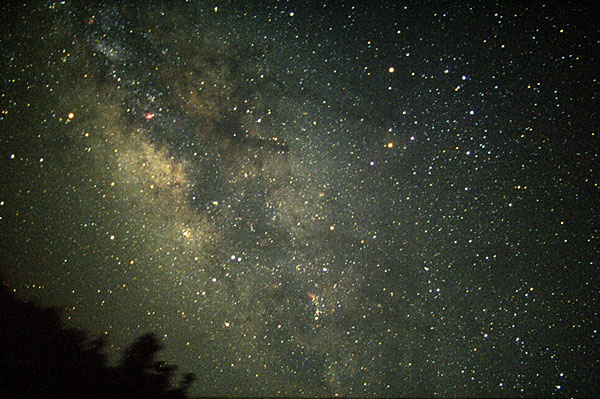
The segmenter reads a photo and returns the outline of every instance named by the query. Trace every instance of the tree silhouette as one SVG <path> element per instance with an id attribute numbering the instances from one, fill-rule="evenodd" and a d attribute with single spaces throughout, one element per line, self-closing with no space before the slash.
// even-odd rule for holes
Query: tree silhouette
<path id="1" fill-rule="evenodd" d="M 80 330 L 64 327 L 61 322 L 61 314 L 58 308 L 41 306 L 17 299 L 3 283 L 0 287 L 0 392 L 9 396 L 62 396 L 83 397 L 96 396 L 185 398 L 188 390 L 195 379 L 194 373 L 184 374 L 179 386 L 171 387 L 171 380 L 178 367 L 154 359 L 163 346 L 152 332 L 141 336 L 127 349 L 120 365 L 113 367 L 108 366 L 104 352 L 107 342 L 105 335 L 89 341 L 86 333 Z"/>

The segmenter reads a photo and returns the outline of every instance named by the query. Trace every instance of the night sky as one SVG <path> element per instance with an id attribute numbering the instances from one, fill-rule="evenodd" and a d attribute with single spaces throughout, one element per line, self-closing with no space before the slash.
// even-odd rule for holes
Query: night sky
<path id="1" fill-rule="evenodd" d="M 113 361 L 140 335 L 153 331 L 165 345 L 160 357 L 198 376 L 190 395 L 417 396 L 599 396 L 598 305 L 600 244 L 599 161 L 600 18 L 594 5 L 526 2 L 515 8 L 490 2 L 243 2 L 128 2 L 45 1 L 1 6 L 0 213 L 2 280 L 20 298 L 62 308 L 65 324 L 107 337 Z"/>

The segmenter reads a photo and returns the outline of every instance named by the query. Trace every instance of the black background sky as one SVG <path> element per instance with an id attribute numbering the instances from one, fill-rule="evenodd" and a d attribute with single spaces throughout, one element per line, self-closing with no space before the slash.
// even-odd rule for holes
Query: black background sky
<path id="1" fill-rule="evenodd" d="M 426 396 L 597 396 L 598 352 L 598 105 L 600 40 L 597 8 L 569 2 L 529 3 L 514 7 L 490 2 L 294 2 L 125 2 L 45 1 L 2 5 L 0 121 L 0 222 L 3 283 L 20 298 L 63 308 L 65 324 L 108 337 L 108 355 L 115 360 L 138 336 L 153 331 L 163 342 L 162 358 L 198 375 L 191 395 Z"/>

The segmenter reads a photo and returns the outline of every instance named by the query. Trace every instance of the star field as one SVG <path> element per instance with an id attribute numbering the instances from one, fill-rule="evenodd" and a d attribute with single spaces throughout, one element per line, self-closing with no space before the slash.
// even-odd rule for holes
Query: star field
<path id="1" fill-rule="evenodd" d="M 598 165 L 598 12 L 580 5 L 523 5 L 374 2 L 370 3 L 220 2 L 157 2 L 47 1 L 2 5 L 2 79 L 0 95 L 0 220 L 3 283 L 19 297 L 64 309 L 66 324 L 108 337 L 113 361 L 138 336 L 152 330 L 165 345 L 160 357 L 198 375 L 190 396 L 597 396 L 599 252 Z"/>

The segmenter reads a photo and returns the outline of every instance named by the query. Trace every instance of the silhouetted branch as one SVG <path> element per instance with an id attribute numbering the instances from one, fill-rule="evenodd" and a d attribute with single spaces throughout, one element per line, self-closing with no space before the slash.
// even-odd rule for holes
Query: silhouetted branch
<path id="1" fill-rule="evenodd" d="M 178 367 L 154 359 L 157 353 L 163 348 L 155 334 L 149 333 L 141 336 L 127 349 L 120 365 L 116 367 L 108 366 L 103 352 L 107 342 L 106 335 L 89 341 L 86 332 L 62 326 L 60 311 L 56 308 L 47 308 L 19 300 L 2 284 L 0 290 L 0 392 L 9 396 L 49 397 L 54 396 L 129 396 L 185 398 L 188 390 L 195 378 L 193 373 L 184 374 L 179 387 L 171 387 L 171 380 Z"/>

